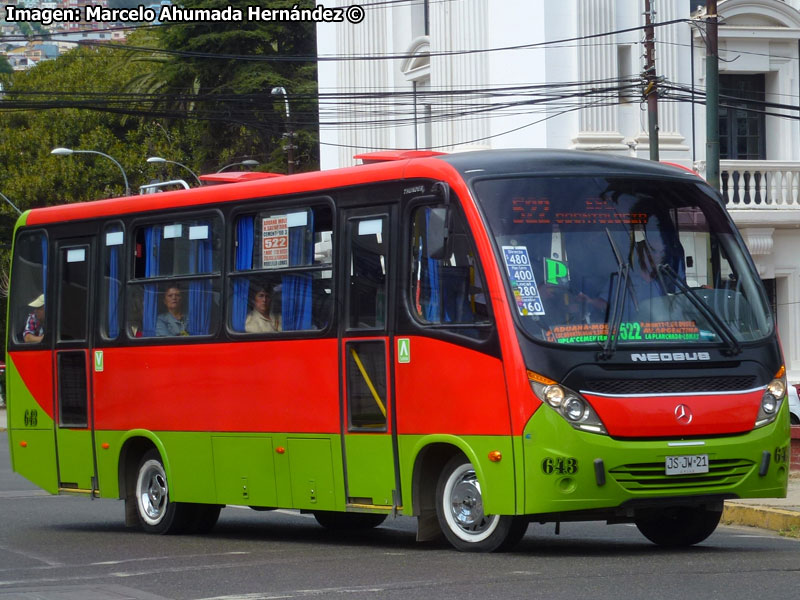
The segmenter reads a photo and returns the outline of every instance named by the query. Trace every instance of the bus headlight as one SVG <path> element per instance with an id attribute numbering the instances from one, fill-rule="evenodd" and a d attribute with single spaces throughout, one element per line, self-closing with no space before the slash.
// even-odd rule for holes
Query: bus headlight
<path id="1" fill-rule="evenodd" d="M 580 421 L 583 417 L 586 411 L 586 405 L 579 397 L 569 395 L 563 405 L 563 412 L 567 419 L 574 422 Z"/>
<path id="2" fill-rule="evenodd" d="M 765 392 L 762 398 L 761 407 L 764 413 L 768 415 L 772 415 L 775 413 L 780 401 L 774 396 L 769 392 Z"/>
<path id="3" fill-rule="evenodd" d="M 782 366 L 779 371 L 766 387 L 762 397 L 754 428 L 762 427 L 774 421 L 778 414 L 782 403 L 786 395 L 786 387 L 785 370 Z"/>
<path id="4" fill-rule="evenodd" d="M 562 405 L 564 398 L 564 391 L 559 385 L 550 385 L 544 388 L 544 397 L 545 401 L 556 409 Z"/>
<path id="5" fill-rule="evenodd" d="M 554 410 L 571 425 L 578 430 L 607 435 L 605 427 L 599 417 L 589 403 L 579 394 L 549 379 L 528 370 L 529 380 L 534 393 L 537 397 Z"/>

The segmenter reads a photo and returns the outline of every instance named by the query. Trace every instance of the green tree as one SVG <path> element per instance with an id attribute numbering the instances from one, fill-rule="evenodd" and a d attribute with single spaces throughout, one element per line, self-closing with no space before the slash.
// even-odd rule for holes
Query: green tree
<path id="1" fill-rule="evenodd" d="M 300 170 L 318 169 L 318 135 L 316 99 L 316 63 L 310 59 L 316 52 L 315 28 L 313 23 L 261 21 L 246 20 L 229 22 L 189 22 L 172 24 L 158 29 L 159 47 L 186 52 L 192 55 L 158 55 L 131 57 L 132 61 L 149 61 L 154 68 L 130 84 L 129 90 L 163 93 L 153 103 L 153 107 L 184 111 L 202 121 L 200 145 L 192 149 L 192 164 L 203 171 L 248 156 L 270 157 L 269 170 L 286 171 L 282 137 L 289 127 L 295 132 L 296 155 L 300 160 Z M 251 0 L 187 0 L 181 4 L 186 8 L 224 9 L 229 6 L 247 13 Z M 286 124 L 284 100 L 270 94 L 274 87 L 284 87 L 289 94 L 293 122 Z M 269 8 L 314 7 L 314 1 L 274 0 Z M 268 61 L 263 59 L 304 56 L 304 61 Z"/>
<path id="2" fill-rule="evenodd" d="M 147 166 L 142 155 L 153 133 L 146 118 L 128 118 L 109 112 L 76 108 L 60 108 L 64 101 L 115 93 L 134 77 L 139 75 L 144 66 L 125 62 L 117 50 L 80 47 L 67 53 L 52 61 L 45 61 L 30 70 L 14 73 L 6 88 L 4 101 L 7 105 L 20 100 L 40 100 L 43 110 L 4 110 L 0 103 L 0 161 L 5 167 L 0 173 L 0 189 L 22 209 L 66 202 L 82 201 L 124 194 L 122 175 L 112 161 L 94 155 L 52 156 L 49 151 L 58 146 L 101 151 L 115 157 L 124 167 L 133 186 L 147 177 Z M 48 100 L 53 95 L 57 100 Z"/>
<path id="3" fill-rule="evenodd" d="M 50 150 L 59 146 L 100 151 L 114 157 L 123 167 L 133 190 L 154 178 L 186 177 L 185 173 L 146 163 L 147 156 L 156 155 L 188 165 L 197 172 L 213 172 L 222 165 L 252 157 L 266 164 L 266 169 L 279 172 L 287 170 L 282 136 L 286 129 L 283 99 L 271 95 L 271 88 L 281 86 L 289 92 L 297 150 L 301 171 L 318 168 L 317 121 L 316 98 L 316 69 L 313 61 L 271 62 L 240 57 L 315 56 L 314 25 L 309 23 L 177 23 L 138 31 L 127 40 L 131 48 L 154 48 L 153 52 L 125 51 L 112 47 L 81 47 L 26 71 L 0 75 L 5 90 L 0 103 L 0 189 L 21 209 L 122 195 L 124 191 L 122 175 L 114 162 L 93 154 L 53 156 Z M 11 226 L 17 214 L 4 202 L 0 203 L 0 247 L 10 244 Z M 249 2 L 185 1 L 185 7 L 225 8 L 229 4 L 246 11 Z M 193 52 L 192 56 L 158 53 L 158 47 Z M 145 93 L 142 97 L 119 96 L 122 90 Z M 293 2 L 275 0 L 270 7 L 293 6 Z M 298 5 L 312 7 L 311 0 L 302 0 Z"/>

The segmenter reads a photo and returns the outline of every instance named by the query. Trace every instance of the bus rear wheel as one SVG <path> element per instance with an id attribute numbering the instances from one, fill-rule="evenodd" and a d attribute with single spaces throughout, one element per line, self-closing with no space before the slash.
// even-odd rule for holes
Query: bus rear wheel
<path id="1" fill-rule="evenodd" d="M 447 540 L 459 551 L 488 552 L 510 549 L 523 537 L 529 522 L 521 517 L 505 515 L 488 515 L 484 513 L 481 487 L 472 464 L 464 456 L 456 456 L 447 463 L 440 476 L 436 492 L 436 508 L 439 524 Z"/>
<path id="2" fill-rule="evenodd" d="M 318 523 L 322 526 L 328 529 L 340 531 L 370 529 L 378 526 L 384 522 L 387 516 L 386 514 L 374 513 L 350 513 L 330 511 L 315 511 L 313 514 Z"/>
<path id="3" fill-rule="evenodd" d="M 685 547 L 700 543 L 711 535 L 718 525 L 722 515 L 722 510 L 710 510 L 703 506 L 686 506 L 667 509 L 647 511 L 635 517 L 635 523 L 640 532 L 652 542 L 658 545 L 668 547 Z"/>
<path id="4" fill-rule="evenodd" d="M 222 507 L 222 505 L 198 504 L 193 505 L 193 514 L 190 521 L 189 528 L 192 533 L 206 534 L 212 531 L 219 518 Z"/>
<path id="5" fill-rule="evenodd" d="M 163 534 L 181 533 L 187 529 L 194 514 L 191 505 L 170 501 L 168 481 L 161 457 L 157 450 L 153 449 L 145 453 L 139 464 L 137 475 L 135 492 L 137 513 L 143 530 L 148 533 Z"/>

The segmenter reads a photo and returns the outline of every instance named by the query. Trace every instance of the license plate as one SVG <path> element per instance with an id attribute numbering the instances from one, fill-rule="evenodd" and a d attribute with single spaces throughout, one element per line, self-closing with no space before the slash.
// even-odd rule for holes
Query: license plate
<path id="1" fill-rule="evenodd" d="M 708 473 L 709 467 L 708 455 L 703 454 L 701 455 L 693 455 L 667 456 L 665 460 L 665 471 L 666 475 L 680 475 L 687 474 Z"/>

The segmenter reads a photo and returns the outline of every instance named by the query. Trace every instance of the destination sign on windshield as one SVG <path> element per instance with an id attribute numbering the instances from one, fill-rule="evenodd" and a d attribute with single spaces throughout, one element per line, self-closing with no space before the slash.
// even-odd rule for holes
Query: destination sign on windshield
<path id="1" fill-rule="evenodd" d="M 585 199 L 584 204 L 581 210 L 560 210 L 557 205 L 553 206 L 549 198 L 516 197 L 512 199 L 513 224 L 542 224 L 585 225 L 607 225 L 611 224 L 634 225 L 646 225 L 648 214 L 643 212 L 631 212 L 621 211 L 612 203 L 597 197 Z"/>
<path id="2" fill-rule="evenodd" d="M 700 330 L 694 321 L 634 322 L 620 322 L 618 340 L 623 341 L 700 341 Z M 547 341 L 562 343 L 589 343 L 606 341 L 608 334 L 608 323 L 597 323 L 589 324 L 581 323 L 577 324 L 551 327 L 547 333 Z"/>

